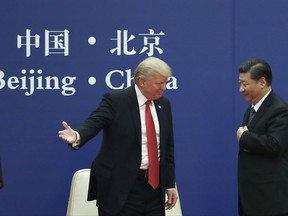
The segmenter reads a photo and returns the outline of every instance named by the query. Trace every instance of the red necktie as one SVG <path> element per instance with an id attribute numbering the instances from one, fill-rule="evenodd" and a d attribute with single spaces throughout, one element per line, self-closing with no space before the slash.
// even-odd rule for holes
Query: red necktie
<path id="1" fill-rule="evenodd" d="M 148 170 L 148 181 L 151 186 L 155 189 L 156 189 L 159 183 L 159 169 L 158 152 L 157 141 L 155 127 L 151 113 L 150 109 L 150 105 L 151 101 L 147 100 L 146 103 L 145 115 L 146 127 L 147 140 L 148 150 L 148 157 L 149 161 Z"/>

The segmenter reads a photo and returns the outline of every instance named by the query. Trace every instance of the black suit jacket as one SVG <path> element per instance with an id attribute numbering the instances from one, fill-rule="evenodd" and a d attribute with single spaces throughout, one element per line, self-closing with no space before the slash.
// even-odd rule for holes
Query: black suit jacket
<path id="1" fill-rule="evenodd" d="M 92 163 L 88 196 L 88 200 L 97 200 L 97 205 L 105 211 L 111 214 L 117 213 L 124 204 L 131 188 L 135 180 L 141 164 L 141 127 L 139 107 L 134 86 L 126 89 L 105 94 L 98 108 L 93 112 L 87 120 L 76 129 L 79 133 L 81 137 L 81 143 L 80 147 L 90 140 L 103 129 L 103 139 L 100 151 Z M 164 198 L 166 188 L 175 188 L 174 159 L 174 143 L 170 102 L 162 96 L 159 100 L 154 101 L 158 117 L 160 128 L 160 174 L 162 194 Z"/>
<path id="2" fill-rule="evenodd" d="M 264 101 L 255 115 L 249 126 L 249 131 L 243 133 L 239 141 L 240 149 L 238 159 L 238 180 L 240 204 L 239 209 L 240 213 L 244 212 L 249 216 L 268 216 L 288 213 L 288 109 L 286 103 L 272 91 Z M 243 120 L 243 126 L 247 124 L 250 107 L 246 111 Z"/>

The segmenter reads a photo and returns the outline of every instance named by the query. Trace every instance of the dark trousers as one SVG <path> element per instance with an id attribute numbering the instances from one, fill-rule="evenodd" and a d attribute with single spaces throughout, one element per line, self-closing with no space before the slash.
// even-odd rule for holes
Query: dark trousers
<path id="1" fill-rule="evenodd" d="M 243 211 L 240 198 L 239 196 L 238 202 L 239 206 L 238 204 L 239 216 L 262 216 L 260 215 L 249 215 L 243 212 Z M 270 215 L 273 216 L 288 216 L 288 213 L 283 213 L 285 214 Z"/>
<path id="2" fill-rule="evenodd" d="M 165 208 L 162 199 L 161 191 L 159 186 L 155 191 L 148 183 L 148 176 L 143 171 L 139 171 L 139 173 L 134 185 L 131 191 L 125 204 L 121 210 L 117 215 L 111 215 L 104 212 L 98 207 L 99 216 L 165 216 Z"/>
<path id="3" fill-rule="evenodd" d="M 288 216 L 288 213 L 283 214 L 271 215 L 272 216 Z M 240 216 L 249 216 L 247 214 L 243 214 Z M 255 214 L 255 216 L 256 216 L 256 215 Z M 257 214 L 257 216 L 258 216 L 258 215 Z"/>
<path id="4" fill-rule="evenodd" d="M 271 216 L 288 216 L 288 213 L 284 213 L 284 214 L 270 215 Z M 262 216 L 260 215 L 250 215 L 243 213 L 239 215 L 242 216 Z"/>

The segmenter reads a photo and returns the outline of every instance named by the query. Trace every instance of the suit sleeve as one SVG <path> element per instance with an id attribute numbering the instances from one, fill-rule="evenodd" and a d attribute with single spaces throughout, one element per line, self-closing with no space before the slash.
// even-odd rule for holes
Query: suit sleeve
<path id="1" fill-rule="evenodd" d="M 114 114 L 113 108 L 113 104 L 111 95 L 107 92 L 103 97 L 101 102 L 97 109 L 91 113 L 89 117 L 81 124 L 76 128 L 76 131 L 80 134 L 81 140 L 79 147 L 83 146 L 86 143 L 91 139 L 97 135 L 100 131 L 106 127 L 108 127 L 110 123 L 113 118 L 113 112 Z"/>
<path id="2" fill-rule="evenodd" d="M 166 189 L 169 188 L 175 188 L 175 166 L 174 147 L 174 138 L 173 125 L 173 121 L 171 107 L 170 102 L 168 102 L 169 112 L 169 119 L 169 127 L 167 136 L 168 136 L 167 142 L 166 157 Z"/>

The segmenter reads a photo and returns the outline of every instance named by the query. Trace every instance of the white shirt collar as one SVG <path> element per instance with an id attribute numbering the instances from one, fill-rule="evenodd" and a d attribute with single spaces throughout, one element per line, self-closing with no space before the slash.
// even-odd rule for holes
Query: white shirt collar
<path id="1" fill-rule="evenodd" d="M 267 97 L 272 90 L 271 88 L 261 99 L 260 101 L 253 106 L 253 104 L 252 107 L 254 107 L 255 112 L 257 112 L 261 105 Z"/>
<path id="2" fill-rule="evenodd" d="M 139 107 L 145 104 L 147 100 L 147 99 L 142 93 L 137 85 L 135 85 L 135 89 L 137 97 Z"/>

